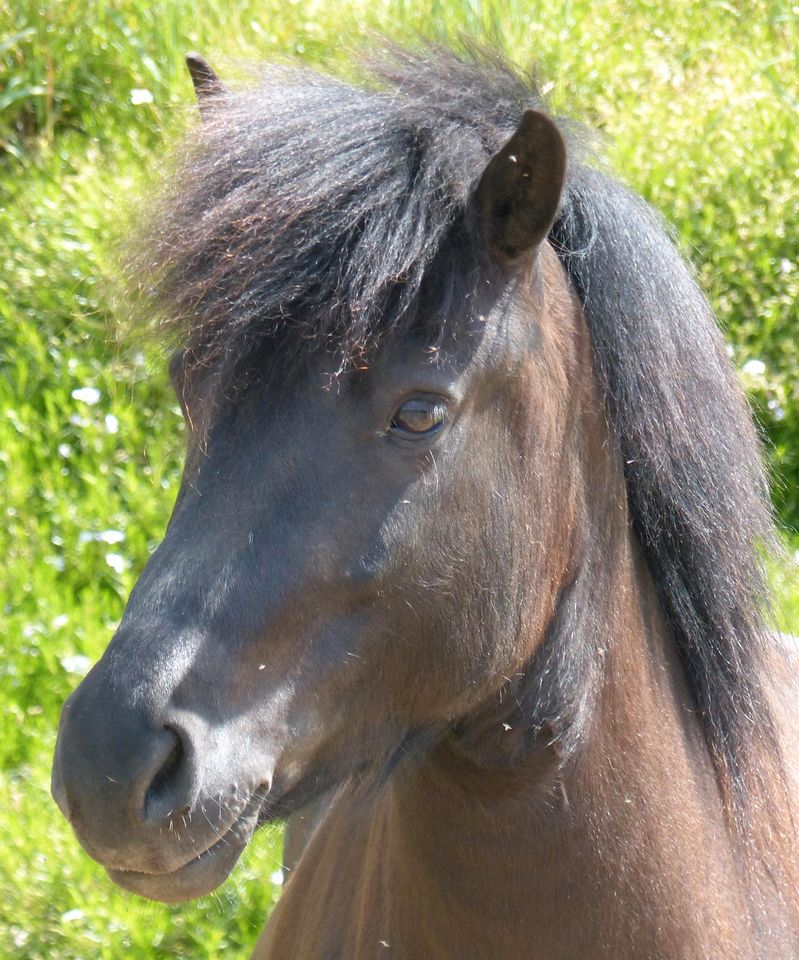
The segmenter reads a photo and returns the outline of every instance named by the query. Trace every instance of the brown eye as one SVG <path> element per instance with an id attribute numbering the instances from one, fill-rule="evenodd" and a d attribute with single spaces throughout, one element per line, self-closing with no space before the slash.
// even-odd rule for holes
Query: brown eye
<path id="1" fill-rule="evenodd" d="M 418 398 L 410 398 L 398 408 L 391 420 L 389 428 L 390 432 L 406 439 L 416 439 L 430 436 L 438 431 L 446 421 L 447 409 L 445 402 L 439 398 Z"/>

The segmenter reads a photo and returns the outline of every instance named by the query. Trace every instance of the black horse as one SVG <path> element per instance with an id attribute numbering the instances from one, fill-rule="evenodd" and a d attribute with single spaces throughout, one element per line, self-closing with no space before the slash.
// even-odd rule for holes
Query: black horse
<path id="1" fill-rule="evenodd" d="M 185 476 L 165 539 L 141 575 L 110 648 L 63 708 L 53 776 L 53 793 L 84 846 L 123 887 L 170 901 L 204 894 L 225 879 L 258 823 L 294 814 L 293 871 L 256 954 L 265 958 L 734 958 L 795 958 L 799 953 L 795 836 L 788 807 L 785 726 L 768 675 L 779 667 L 760 623 L 764 590 L 759 554 L 772 532 L 756 436 L 709 309 L 656 216 L 618 183 L 582 162 L 578 137 L 548 116 L 534 87 L 491 54 L 433 49 L 417 56 L 395 50 L 357 86 L 305 71 L 271 71 L 257 89 L 231 94 L 201 59 L 190 59 L 204 120 L 146 233 L 137 265 L 149 303 L 178 342 L 171 373 L 190 430 Z"/>

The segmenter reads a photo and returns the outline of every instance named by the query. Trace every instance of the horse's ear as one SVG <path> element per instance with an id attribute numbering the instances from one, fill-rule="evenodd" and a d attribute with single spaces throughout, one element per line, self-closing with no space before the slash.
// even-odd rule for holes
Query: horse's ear
<path id="1" fill-rule="evenodd" d="M 527 110 L 516 131 L 507 143 L 490 160 L 479 181 L 474 198 L 475 213 L 485 240 L 493 256 L 501 262 L 512 261 L 544 240 L 556 216 L 565 174 L 566 150 L 564 142 L 554 122 L 538 111 Z"/>
<path id="2" fill-rule="evenodd" d="M 193 84 L 201 114 L 203 114 L 209 99 L 227 93 L 227 89 L 215 72 L 203 57 L 196 53 L 189 53 L 186 57 L 186 62 Z"/>

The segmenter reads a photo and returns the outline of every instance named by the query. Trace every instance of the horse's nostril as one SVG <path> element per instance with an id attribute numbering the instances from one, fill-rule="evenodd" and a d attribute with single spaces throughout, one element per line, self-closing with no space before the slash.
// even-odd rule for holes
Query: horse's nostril
<path id="1" fill-rule="evenodd" d="M 180 815 L 183 809 L 189 805 L 185 803 L 178 805 L 176 801 L 179 793 L 179 782 L 183 780 L 183 768 L 185 767 L 186 753 L 182 739 L 176 731 L 169 727 L 164 729 L 172 736 L 174 741 L 163 762 L 153 777 L 146 792 L 144 800 L 144 819 L 157 819 L 170 814 Z"/>

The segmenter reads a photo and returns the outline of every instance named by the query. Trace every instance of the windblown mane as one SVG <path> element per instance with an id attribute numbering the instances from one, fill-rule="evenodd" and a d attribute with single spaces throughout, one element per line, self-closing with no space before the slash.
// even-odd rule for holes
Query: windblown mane
<path id="1" fill-rule="evenodd" d="M 772 515 L 758 437 L 710 308 L 658 216 L 643 201 L 610 178 L 586 166 L 574 171 L 565 207 L 550 236 L 583 303 L 609 417 L 621 447 L 632 523 L 641 541 L 728 804 L 741 823 L 754 802 L 766 802 L 782 780 L 782 760 L 763 681 L 770 643 L 763 621 L 768 599 L 761 552 L 773 547 Z"/>
<path id="2" fill-rule="evenodd" d="M 355 86 L 305 70 L 271 69 L 255 89 L 219 97 L 159 206 L 135 266 L 146 285 L 149 301 L 198 362 L 230 370 L 262 345 L 329 350 L 347 364 L 374 346 L 388 332 L 416 322 L 445 323 L 447 293 L 438 290 L 432 310 L 424 287 L 435 259 L 457 253 L 456 235 L 471 191 L 488 158 L 510 137 L 526 108 L 542 106 L 535 85 L 495 56 L 471 48 L 457 53 L 435 47 L 416 55 L 394 50 Z M 622 451 L 633 523 L 645 552 L 730 809 L 738 815 L 768 793 L 769 760 L 779 755 L 762 683 L 766 641 L 761 619 L 765 588 L 758 550 L 772 537 L 770 512 L 756 435 L 710 310 L 656 214 L 619 184 L 575 159 L 571 162 L 565 198 L 551 238 L 584 305 L 609 417 Z M 571 155 L 580 157 L 572 130 L 566 126 Z"/>

